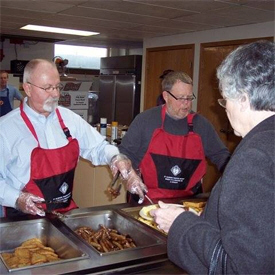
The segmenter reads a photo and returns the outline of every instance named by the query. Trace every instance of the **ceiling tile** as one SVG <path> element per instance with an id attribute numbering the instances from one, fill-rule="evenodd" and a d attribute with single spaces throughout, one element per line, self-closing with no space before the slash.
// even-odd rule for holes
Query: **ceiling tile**
<path id="1" fill-rule="evenodd" d="M 151 1 L 145 0 L 123 0 L 127 2 L 139 3 L 143 3 L 147 5 L 153 6 L 156 8 L 161 7 L 172 8 L 190 11 L 195 12 L 205 12 L 211 10 L 215 10 L 227 7 L 233 4 L 226 2 L 219 2 L 215 0 L 169 0 L 165 1 L 161 0 L 149 0 Z"/>
<path id="2" fill-rule="evenodd" d="M 129 2 L 120 0 L 116 0 L 108 1 L 100 1 L 86 2 L 85 4 L 81 4 L 80 7 L 87 7 L 94 8 L 107 11 L 127 13 L 146 16 L 162 17 L 167 18 L 173 18 L 179 16 L 194 14 L 194 12 L 186 10 L 181 9 L 178 7 L 171 7 L 171 8 L 159 6 L 158 5 L 157 9 L 155 5 L 150 5 L 151 1 L 148 1 L 144 3 L 133 2 Z"/>
<path id="3" fill-rule="evenodd" d="M 5 0 L 1 0 L 1 9 L 2 7 L 11 8 L 17 8 L 15 9 L 34 11 L 45 12 L 56 13 L 71 7 L 73 6 L 68 4 L 64 1 L 61 3 L 51 2 L 50 5 L 48 1 L 35 1 L 31 0 L 15 1 Z"/>
<path id="4" fill-rule="evenodd" d="M 203 24 L 207 25 L 212 28 L 216 26 L 217 28 L 238 25 L 249 24 L 250 22 L 249 20 L 243 19 L 236 19 L 232 20 L 232 17 L 221 16 L 217 14 L 211 14 L 211 16 L 208 15 L 210 14 L 202 14 L 198 15 L 194 15 L 181 18 L 177 18 L 177 20 L 184 21 L 180 23 L 183 25 L 188 23 L 186 22 L 189 22 L 189 24 L 196 22 L 196 24 Z"/>
<path id="5" fill-rule="evenodd" d="M 230 17 L 233 21 L 233 19 L 246 20 L 250 21 L 250 23 L 259 22 L 265 22 L 274 20 L 274 11 L 266 11 L 248 7 L 244 6 L 236 7 L 238 6 L 232 6 L 231 8 L 219 10 L 220 11 L 216 11 L 216 15 Z"/>
<path id="6" fill-rule="evenodd" d="M 29 20 L 36 19 L 41 19 L 46 18 L 52 16 L 52 13 L 41 12 L 31 11 L 16 9 L 12 8 L 1 7 L 0 11 L 1 17 L 1 22 L 2 20 L 2 16 L 9 15 L 20 18 L 29 18 Z"/>
<path id="7" fill-rule="evenodd" d="M 84 8 L 76 7 L 78 8 L 69 9 L 61 13 L 62 14 L 72 15 L 77 16 L 91 18 L 102 18 L 115 21 L 119 21 L 127 23 L 127 22 L 145 24 L 149 24 L 157 19 L 163 19 L 160 17 L 151 17 L 147 16 L 137 15 L 133 13 L 126 13 L 114 12 L 103 10 L 99 11 L 98 9 Z"/>

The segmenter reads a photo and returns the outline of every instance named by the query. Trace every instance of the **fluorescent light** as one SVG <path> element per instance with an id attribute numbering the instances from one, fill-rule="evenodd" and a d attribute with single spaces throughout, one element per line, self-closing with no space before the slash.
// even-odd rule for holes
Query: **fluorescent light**
<path id="1" fill-rule="evenodd" d="M 51 27 L 35 25 L 28 25 L 21 27 L 21 29 L 39 31 L 44 32 L 59 33 L 72 35 L 87 36 L 96 35 L 100 33 L 96 32 L 93 32 L 77 30 L 61 28 Z"/>

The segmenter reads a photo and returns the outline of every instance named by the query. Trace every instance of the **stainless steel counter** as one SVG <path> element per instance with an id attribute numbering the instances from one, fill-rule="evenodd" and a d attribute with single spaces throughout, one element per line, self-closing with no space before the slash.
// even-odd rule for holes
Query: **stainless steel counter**
<path id="1" fill-rule="evenodd" d="M 50 232 L 51 236 L 50 240 L 54 246 L 56 241 L 60 239 L 59 233 L 52 233 L 55 229 L 62 234 L 69 240 L 70 244 L 67 248 L 67 251 L 74 248 L 82 253 L 76 252 L 76 259 L 74 260 L 51 264 L 13 270 L 10 273 L 1 260 L 0 263 L 0 274 L 25 274 L 23 275 L 33 274 L 100 274 L 184 274 L 184 272 L 173 264 L 167 259 L 166 248 L 166 238 L 163 234 L 152 228 L 136 220 L 135 218 L 120 209 L 132 207 L 128 204 L 117 204 L 88 208 L 76 209 L 67 213 L 67 218 L 61 219 L 50 215 L 42 219 L 31 216 L 22 219 L 10 219 L 4 218 L 0 219 L 1 233 L 0 252 L 7 250 L 19 246 L 22 241 L 22 230 L 24 230 L 24 234 L 31 238 L 36 237 L 47 238 L 49 237 L 42 235 Z M 126 249 L 118 252 L 100 253 L 93 248 L 75 234 L 73 228 L 80 223 L 84 226 L 95 221 L 95 217 L 102 219 L 104 215 L 104 222 L 120 226 L 121 230 L 127 231 L 137 244 L 137 248 Z M 42 224 L 39 227 L 39 236 L 37 236 L 37 223 Z M 50 223 L 51 229 L 47 229 L 47 223 Z M 10 236 L 12 240 L 6 240 Z M 5 239 L 4 243 L 1 238 Z"/>

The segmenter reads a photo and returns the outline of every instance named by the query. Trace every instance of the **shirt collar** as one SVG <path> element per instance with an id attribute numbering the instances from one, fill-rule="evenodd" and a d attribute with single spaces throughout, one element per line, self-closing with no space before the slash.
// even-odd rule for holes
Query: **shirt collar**
<path id="1" fill-rule="evenodd" d="M 2 89 L 1 87 L 1 92 L 8 90 L 9 90 L 8 84 L 6 87 Z"/>
<path id="2" fill-rule="evenodd" d="M 31 108 L 29 106 L 27 103 L 28 97 L 25 97 L 23 103 L 23 109 L 27 116 L 30 118 L 44 122 L 50 119 L 52 120 L 56 115 L 56 113 L 55 111 L 51 113 L 50 114 L 48 117 L 46 117 L 43 115 L 38 113 Z"/>

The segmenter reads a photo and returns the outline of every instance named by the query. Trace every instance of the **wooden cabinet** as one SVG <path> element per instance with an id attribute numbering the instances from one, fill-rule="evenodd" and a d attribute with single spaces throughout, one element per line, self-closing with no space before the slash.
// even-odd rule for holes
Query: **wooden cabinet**
<path id="1" fill-rule="evenodd" d="M 74 182 L 73 197 L 76 203 L 80 208 L 105 205 L 113 204 L 122 203 L 126 202 L 126 190 L 124 184 L 120 192 L 121 194 L 115 199 L 111 200 L 107 192 L 106 191 L 108 186 L 112 180 L 112 175 L 110 171 L 109 166 L 94 166 L 88 161 L 81 159 L 80 160 L 76 169 Z"/>

